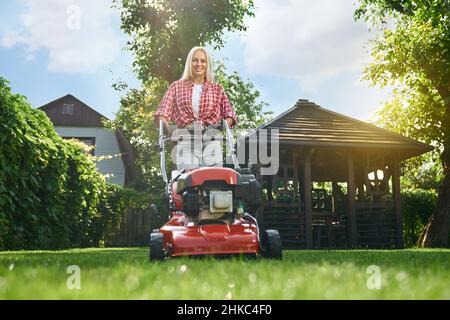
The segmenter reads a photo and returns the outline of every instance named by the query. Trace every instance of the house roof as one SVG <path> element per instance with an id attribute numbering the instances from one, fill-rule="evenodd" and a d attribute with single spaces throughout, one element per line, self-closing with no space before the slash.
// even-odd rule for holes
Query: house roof
<path id="1" fill-rule="evenodd" d="M 70 94 L 64 96 L 48 103 L 38 108 L 39 109 L 45 112 L 55 126 L 76 126 L 99 127 L 103 127 L 102 118 L 107 119 L 107 118 L 80 100 Z M 73 114 L 63 114 L 63 105 L 73 105 Z"/>
<path id="2" fill-rule="evenodd" d="M 104 127 L 102 119 L 108 120 L 108 118 L 104 116 L 77 98 L 70 94 L 68 94 L 38 108 L 46 113 L 54 126 L 66 126 L 89 127 Z M 135 163 L 136 155 L 133 147 L 120 130 L 116 130 L 115 134 L 126 171 L 128 182 L 134 181 L 137 176 L 137 171 Z M 63 114 L 64 105 L 73 105 L 73 114 Z"/>
<path id="3" fill-rule="evenodd" d="M 256 129 L 257 131 L 261 129 L 279 129 L 280 145 L 286 144 L 288 145 L 361 148 L 368 149 L 380 149 L 401 150 L 400 157 L 404 159 L 430 151 L 433 149 L 430 145 L 414 140 L 367 123 L 332 111 L 321 107 L 304 99 L 300 99 L 293 107 Z"/>

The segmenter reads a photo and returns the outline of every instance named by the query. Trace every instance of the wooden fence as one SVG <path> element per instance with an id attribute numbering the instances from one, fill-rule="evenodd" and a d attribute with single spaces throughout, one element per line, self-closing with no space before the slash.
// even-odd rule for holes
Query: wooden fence
<path id="1" fill-rule="evenodd" d="M 124 213 L 119 229 L 115 233 L 112 238 L 111 246 L 124 247 L 147 246 L 149 245 L 149 239 L 153 226 L 152 227 L 153 214 L 151 209 L 133 209 Z"/>

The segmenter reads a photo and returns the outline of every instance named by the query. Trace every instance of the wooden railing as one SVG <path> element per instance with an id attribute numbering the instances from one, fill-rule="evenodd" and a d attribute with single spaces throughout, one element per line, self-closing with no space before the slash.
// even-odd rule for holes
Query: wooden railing
<path id="1" fill-rule="evenodd" d="M 356 219 L 357 239 L 356 248 L 395 248 L 396 223 L 394 211 L 392 203 L 387 202 L 381 203 L 375 203 L 357 203 L 356 210 Z M 266 203 L 264 210 L 264 224 L 265 228 L 271 228 L 279 230 L 282 240 L 284 249 L 301 249 L 306 247 L 305 234 L 305 217 L 303 212 L 299 208 L 292 205 L 288 205 L 276 206 Z M 342 249 L 351 248 L 349 241 L 348 219 L 347 212 L 343 210 L 334 213 L 326 210 L 313 210 L 312 217 L 312 228 L 313 248 L 321 248 Z"/>
<path id="2" fill-rule="evenodd" d="M 264 207 L 263 220 L 264 229 L 275 229 L 279 231 L 282 241 L 283 249 L 300 249 L 305 247 L 305 236 L 304 215 L 300 213 L 298 207 L 277 207 L 268 206 Z"/>
<path id="3" fill-rule="evenodd" d="M 395 248 L 396 244 L 396 217 L 392 208 L 375 208 L 371 209 L 361 209 L 357 211 L 356 217 L 357 225 L 358 243 L 359 247 L 376 248 Z"/>

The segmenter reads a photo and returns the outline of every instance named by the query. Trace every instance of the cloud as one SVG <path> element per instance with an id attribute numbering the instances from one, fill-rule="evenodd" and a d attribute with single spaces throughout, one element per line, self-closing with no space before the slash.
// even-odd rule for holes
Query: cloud
<path id="1" fill-rule="evenodd" d="M 292 78 L 296 79 L 302 88 L 306 90 L 316 90 L 326 80 L 345 72 L 360 72 L 362 62 L 368 60 L 367 50 L 364 46 L 372 36 L 369 32 L 367 26 L 361 22 L 355 22 L 353 18 L 354 6 L 352 0 L 323 0 L 319 1 L 301 0 L 261 0 L 257 2 L 256 17 L 248 22 L 248 31 L 243 37 L 245 48 L 244 56 L 246 68 L 254 75 L 274 75 Z"/>
<path id="2" fill-rule="evenodd" d="M 112 63 L 119 56 L 121 49 L 121 37 L 117 27 L 118 13 L 110 7 L 112 1 L 70 0 L 25 0 L 26 12 L 20 17 L 21 25 L 21 30 L 7 30 L 2 33 L 0 39 L 0 45 L 6 48 L 21 46 L 25 52 L 26 60 L 32 59 L 38 50 L 47 50 L 49 59 L 48 69 L 55 72 L 76 73 L 93 72 Z"/>

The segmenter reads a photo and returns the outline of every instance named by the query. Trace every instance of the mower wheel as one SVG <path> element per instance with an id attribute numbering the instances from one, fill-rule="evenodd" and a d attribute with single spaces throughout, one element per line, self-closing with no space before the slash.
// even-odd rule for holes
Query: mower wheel
<path id="1" fill-rule="evenodd" d="M 261 242 L 262 240 L 262 255 L 267 258 L 274 259 L 282 259 L 282 244 L 280 235 L 278 231 L 270 229 L 263 232 Z"/>
<path id="2" fill-rule="evenodd" d="M 165 254 L 163 248 L 163 234 L 161 233 L 151 233 L 150 236 L 150 253 L 149 257 L 150 261 L 159 261 L 164 259 L 165 258 Z"/>

